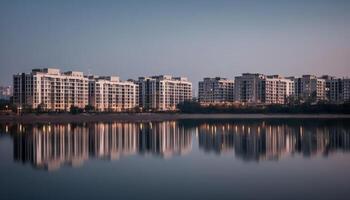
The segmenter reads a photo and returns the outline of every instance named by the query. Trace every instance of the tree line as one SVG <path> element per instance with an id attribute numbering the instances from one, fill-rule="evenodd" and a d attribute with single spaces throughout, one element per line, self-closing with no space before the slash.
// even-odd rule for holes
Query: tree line
<path id="1" fill-rule="evenodd" d="M 307 103 L 309 102 L 298 104 L 289 104 L 283 105 L 279 104 L 265 105 L 257 105 L 231 104 L 226 104 L 216 105 L 214 104 L 206 106 L 201 105 L 198 101 L 187 101 L 177 105 L 179 112 L 184 113 L 243 113 L 274 113 L 297 114 L 350 114 L 350 103 L 336 104 L 331 104 L 323 102 L 315 103 Z"/>
<path id="2" fill-rule="evenodd" d="M 341 104 L 332 104 L 325 102 L 312 103 L 308 102 L 295 104 L 291 103 L 285 105 L 277 104 L 268 105 L 258 104 L 254 105 L 250 104 L 214 104 L 206 106 L 201 105 L 198 101 L 188 101 L 177 104 L 177 112 L 182 113 L 243 113 L 274 113 L 297 114 L 350 114 L 350 103 L 348 102 Z M 0 110 L 10 112 L 18 112 L 18 108 L 9 101 L 7 100 L 0 100 Z M 84 108 L 80 108 L 75 106 L 71 106 L 69 110 L 70 114 L 77 114 L 85 112 L 96 112 L 95 107 L 88 105 Z M 35 110 L 29 106 L 24 106 L 20 109 L 22 113 L 48 113 L 48 111 L 44 109 L 44 107 L 39 105 Z M 136 107 L 125 112 L 134 113 L 138 113 L 143 111 L 141 109 Z M 66 112 L 64 111 L 56 111 L 52 113 Z"/>

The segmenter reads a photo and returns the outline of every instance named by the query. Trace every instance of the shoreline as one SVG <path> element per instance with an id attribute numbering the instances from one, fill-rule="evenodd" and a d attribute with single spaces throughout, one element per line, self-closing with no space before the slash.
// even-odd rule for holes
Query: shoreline
<path id="1" fill-rule="evenodd" d="M 84 113 L 75 115 L 66 113 L 60 114 L 25 114 L 21 116 L 15 115 L 0 115 L 0 123 L 4 124 L 5 123 L 69 123 L 98 122 L 152 122 L 161 121 L 184 120 L 218 120 L 223 119 L 227 120 L 234 119 L 304 119 L 350 119 L 350 114 L 195 114 L 173 113 L 104 113 L 92 114 Z"/>

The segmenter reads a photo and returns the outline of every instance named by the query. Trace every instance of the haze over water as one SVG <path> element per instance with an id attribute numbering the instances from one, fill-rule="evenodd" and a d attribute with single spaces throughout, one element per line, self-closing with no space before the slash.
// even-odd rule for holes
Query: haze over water
<path id="1" fill-rule="evenodd" d="M 81 198 L 90 199 L 103 198 L 136 199 L 243 199 L 251 198 L 270 199 L 346 199 L 350 196 L 349 184 L 350 150 L 350 131 L 349 120 L 182 120 L 147 123 L 119 123 L 43 124 L 9 124 L 0 126 L 0 196 L 5 199 L 74 199 Z"/>

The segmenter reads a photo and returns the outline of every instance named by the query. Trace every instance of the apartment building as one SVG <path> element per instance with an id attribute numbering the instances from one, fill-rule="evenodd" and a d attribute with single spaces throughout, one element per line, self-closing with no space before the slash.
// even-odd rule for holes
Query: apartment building
<path id="1" fill-rule="evenodd" d="M 339 103 L 343 102 L 343 81 L 341 78 L 337 78 L 333 76 L 325 75 L 321 77 L 321 78 L 325 80 L 325 98 L 328 102 L 333 103 Z"/>
<path id="2" fill-rule="evenodd" d="M 321 78 L 317 78 L 316 76 L 312 75 L 303 75 L 303 76 L 294 80 L 295 82 L 295 93 L 296 97 L 297 97 L 306 101 L 306 100 L 310 100 L 317 101 L 326 100 L 326 80 Z"/>
<path id="3" fill-rule="evenodd" d="M 233 102 L 234 100 L 234 80 L 229 80 L 225 78 L 217 77 L 213 78 L 205 78 L 201 81 L 199 82 L 198 95 L 199 102 L 202 104 L 211 104 L 222 103 Z"/>
<path id="4" fill-rule="evenodd" d="M 159 75 L 161 76 L 140 77 L 138 81 L 139 87 L 139 103 L 141 108 L 145 110 L 156 110 L 161 111 L 176 110 L 177 104 L 192 99 L 192 84 L 187 78 L 183 77 L 173 77 L 169 75 Z"/>
<path id="5" fill-rule="evenodd" d="M 343 102 L 350 102 L 350 78 L 343 78 L 342 81 L 343 85 L 342 83 L 343 89 Z"/>
<path id="6" fill-rule="evenodd" d="M 272 75 L 270 76 L 266 76 L 262 81 L 262 99 L 263 103 L 270 104 L 283 104 L 287 103 L 287 98 L 293 95 L 294 95 L 294 81 L 290 79 L 282 77 L 283 76 L 277 75 Z"/>
<path id="7" fill-rule="evenodd" d="M 93 106 L 97 111 L 125 111 L 133 109 L 138 106 L 138 85 L 132 82 L 128 81 L 120 81 L 119 77 L 113 76 L 89 76 L 89 105 Z"/>
<path id="8" fill-rule="evenodd" d="M 337 104 L 341 103 L 348 102 L 350 101 L 350 78 L 345 77 L 343 78 L 337 78 L 333 76 L 324 75 L 324 76 L 320 77 L 326 81 L 325 92 L 326 96 L 326 100 L 330 103 Z"/>
<path id="9" fill-rule="evenodd" d="M 240 102 L 249 103 L 262 103 L 263 101 L 263 80 L 265 79 L 265 75 L 256 73 L 255 74 L 251 73 L 244 73 L 240 76 L 235 77 L 235 92 L 234 90 L 235 96 L 235 100 Z"/>
<path id="10" fill-rule="evenodd" d="M 31 73 L 24 73 L 13 75 L 13 98 L 14 104 L 18 107 L 27 107 L 35 109 L 40 105 L 41 108 L 47 110 L 59 111 L 61 110 L 68 111 L 72 105 L 83 109 L 88 103 L 88 78 L 84 77 L 83 73 L 81 72 L 70 71 L 61 73 L 59 69 L 47 68 L 42 69 L 33 69 Z"/>

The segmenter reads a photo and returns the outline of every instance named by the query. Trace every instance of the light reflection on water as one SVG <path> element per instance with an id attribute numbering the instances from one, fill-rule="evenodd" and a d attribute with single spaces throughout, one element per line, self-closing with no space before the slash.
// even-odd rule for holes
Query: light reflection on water
<path id="1" fill-rule="evenodd" d="M 62 165 L 75 166 L 80 166 L 91 159 L 116 160 L 120 158 L 135 155 L 149 155 L 162 158 L 172 159 L 172 157 L 190 154 L 193 149 L 197 149 L 205 153 L 232 155 L 235 159 L 260 162 L 274 160 L 278 160 L 296 155 L 301 155 L 307 158 L 317 155 L 328 156 L 335 152 L 350 152 L 350 128 L 345 123 L 321 121 L 317 123 L 296 121 L 292 122 L 279 121 L 177 121 L 168 121 L 164 122 L 144 123 L 104 123 L 60 124 L 39 124 L 29 125 L 17 124 L 1 126 L 1 133 L 9 134 L 13 142 L 13 159 L 17 162 L 31 165 L 36 168 L 50 170 L 58 170 Z"/>
<path id="2" fill-rule="evenodd" d="M 183 120 L 148 123 L 117 123 L 47 124 L 14 124 L 0 125 L 0 199 L 125 199 L 237 199 L 349 199 L 350 195 L 350 152 L 350 120 Z"/>

